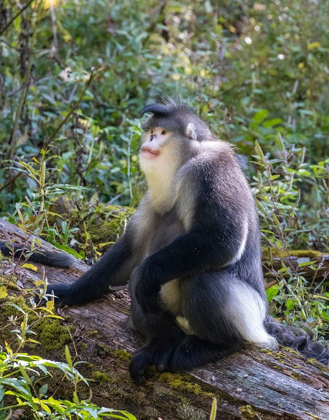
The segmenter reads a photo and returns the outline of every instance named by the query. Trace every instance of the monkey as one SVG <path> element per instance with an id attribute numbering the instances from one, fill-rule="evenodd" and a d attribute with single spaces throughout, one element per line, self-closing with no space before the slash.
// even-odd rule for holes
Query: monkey
<path id="1" fill-rule="evenodd" d="M 13 244 L 8 241 L 0 241 L 0 251 L 2 255 L 6 256 L 10 256 L 12 255 L 16 258 L 21 258 L 24 262 L 28 261 L 42 264 L 53 267 L 65 268 L 70 267 L 73 263 L 73 259 L 66 253 L 61 252 L 61 253 L 46 251 L 48 252 L 43 251 L 33 250 L 27 248 L 21 245 Z"/>
<path id="2" fill-rule="evenodd" d="M 252 193 L 234 150 L 230 144 L 215 137 L 205 123 L 187 104 L 170 101 L 146 105 L 141 111 L 141 115 L 150 114 L 144 123 L 139 158 L 140 166 L 145 175 L 148 189 L 122 236 L 101 258 L 92 268 L 71 284 L 49 284 L 46 295 L 54 294 L 56 305 L 83 305 L 109 292 L 111 287 L 128 285 L 131 296 L 131 315 L 133 327 L 145 338 L 145 345 L 134 353 L 129 368 L 131 378 L 138 384 L 145 383 L 148 366 L 154 365 L 161 371 L 165 370 L 174 372 L 190 370 L 239 351 L 247 342 L 274 350 L 281 344 L 290 345 L 309 357 L 314 357 L 329 365 L 329 350 L 319 343 L 312 343 L 308 335 L 280 324 L 269 316 L 262 269 L 259 220 Z"/>

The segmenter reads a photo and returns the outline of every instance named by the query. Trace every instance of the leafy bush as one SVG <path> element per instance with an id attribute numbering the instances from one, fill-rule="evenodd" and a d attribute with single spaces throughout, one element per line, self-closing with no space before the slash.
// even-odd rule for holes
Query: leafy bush
<path id="1" fill-rule="evenodd" d="M 309 150 L 308 158 L 315 163 L 328 155 L 327 136 L 329 127 L 327 69 L 326 54 L 328 50 L 327 22 L 329 15 L 327 2 L 317 6 L 309 0 L 288 2 L 284 0 L 249 4 L 239 1 L 215 3 L 211 2 L 146 2 L 139 0 L 117 2 L 98 0 L 91 2 L 85 0 L 47 1 L 40 0 L 31 4 L 9 25 L 11 18 L 19 12 L 15 3 L 8 2 L 2 8 L 2 90 L 0 136 L 2 157 L 32 163 L 32 156 L 39 157 L 41 148 L 49 150 L 48 156 L 58 155 L 49 168 L 51 183 L 82 188 L 77 192 L 69 189 L 67 193 L 74 196 L 96 197 L 103 202 L 115 199 L 120 204 L 135 204 L 140 196 L 137 157 L 139 131 L 138 111 L 147 100 L 154 100 L 159 91 L 174 96 L 181 95 L 198 108 L 218 135 L 237 144 L 243 153 L 252 155 L 255 139 L 266 151 L 272 150 L 278 132 L 289 144 L 296 144 Z M 0 207 L 3 213 L 14 211 L 15 204 L 31 198 L 33 181 L 21 176 L 1 192 Z M 0 182 L 6 183 L 18 173 L 6 162 L 0 172 Z"/>
<path id="2" fill-rule="evenodd" d="M 83 382 L 88 385 L 87 381 L 83 377 L 76 368 L 77 362 L 73 365 L 67 346 L 66 349 L 66 355 L 67 363 L 59 362 L 43 359 L 37 356 L 33 356 L 23 353 L 15 353 L 7 346 L 7 352 L 0 352 L 0 415 L 7 414 L 6 418 L 10 419 L 14 409 L 18 409 L 19 411 L 31 409 L 35 419 L 90 419 L 113 418 L 125 420 L 136 420 L 136 418 L 127 412 L 98 407 L 88 401 L 78 399 L 78 386 L 79 382 Z M 47 397 L 48 391 L 48 384 L 44 380 L 51 376 L 53 370 L 58 370 L 62 372 L 66 381 L 72 384 L 74 389 L 72 401 L 66 400 L 58 400 L 52 396 Z M 11 396 L 15 402 L 9 406 L 4 405 L 4 396 Z"/>
<path id="3" fill-rule="evenodd" d="M 252 182 L 260 217 L 262 238 L 267 264 L 270 268 L 268 275 L 272 280 L 267 291 L 268 299 L 272 304 L 272 312 L 287 322 L 307 322 L 320 337 L 328 336 L 329 307 L 328 278 L 329 272 L 325 271 L 322 276 L 316 277 L 324 262 L 321 253 L 307 251 L 311 248 L 326 250 L 328 246 L 329 230 L 329 174 L 328 169 L 329 159 L 320 162 L 316 165 L 305 163 L 305 149 L 291 148 L 287 150 L 280 137 L 277 137 L 277 157 L 273 159 L 265 156 L 260 146 L 256 144 L 256 162 L 258 169 L 257 174 Z M 294 265 L 289 259 L 295 249 L 307 249 L 297 254 L 308 258 L 299 258 Z M 305 202 L 310 200 L 301 199 L 301 194 L 309 194 L 313 201 L 313 208 L 311 212 Z M 276 268 L 273 260 L 275 256 L 281 259 L 281 268 Z M 311 268 L 312 278 L 306 278 L 305 268 Z"/>

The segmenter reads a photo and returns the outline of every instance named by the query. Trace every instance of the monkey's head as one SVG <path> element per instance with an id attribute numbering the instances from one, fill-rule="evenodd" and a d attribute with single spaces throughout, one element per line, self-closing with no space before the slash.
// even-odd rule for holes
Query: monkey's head
<path id="1" fill-rule="evenodd" d="M 141 111 L 141 116 L 148 112 L 153 114 L 144 122 L 143 127 L 142 143 L 140 155 L 140 163 L 143 171 L 146 172 L 162 163 L 170 164 L 176 162 L 178 166 L 189 157 L 191 151 L 197 147 L 198 143 L 214 139 L 207 125 L 185 104 L 178 104 L 171 100 L 167 103 L 158 103 L 145 106 Z"/>

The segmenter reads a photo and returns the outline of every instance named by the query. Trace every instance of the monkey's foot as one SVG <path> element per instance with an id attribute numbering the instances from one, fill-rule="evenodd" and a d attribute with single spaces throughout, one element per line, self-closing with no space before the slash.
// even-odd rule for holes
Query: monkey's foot
<path id="1" fill-rule="evenodd" d="M 204 364 L 218 360 L 241 349 L 242 346 L 240 342 L 230 343 L 232 344 L 215 343 L 201 339 L 199 337 L 192 335 L 187 335 L 183 341 L 175 348 L 167 368 L 173 372 L 189 370 L 194 368 L 203 366 Z"/>
<path id="2" fill-rule="evenodd" d="M 168 342 L 164 341 L 163 338 L 155 337 L 146 345 L 138 350 L 134 355 L 129 366 L 130 375 L 132 379 L 135 383 L 140 385 L 145 382 L 145 372 L 148 366 L 155 365 L 157 369 L 161 371 L 166 370 L 171 356 L 178 344 L 178 343 L 174 341 Z"/>

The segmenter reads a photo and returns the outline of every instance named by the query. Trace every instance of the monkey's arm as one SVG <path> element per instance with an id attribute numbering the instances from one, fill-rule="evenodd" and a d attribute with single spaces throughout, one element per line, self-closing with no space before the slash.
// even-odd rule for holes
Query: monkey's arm
<path id="1" fill-rule="evenodd" d="M 127 232 L 110 248 L 94 266 L 86 272 L 75 282 L 71 284 L 49 284 L 47 288 L 47 293 L 51 295 L 52 291 L 57 298 L 55 301 L 59 306 L 70 305 L 81 305 L 96 299 L 109 292 L 109 286 L 116 286 L 128 284 L 127 283 L 134 267 L 139 262 L 134 258 L 133 247 L 133 242 L 130 234 Z"/>
<path id="2" fill-rule="evenodd" d="M 215 271 L 233 262 L 240 253 L 247 234 L 244 222 L 245 215 L 232 215 L 231 210 L 223 208 L 217 208 L 212 211 L 201 211 L 197 218 L 208 222 L 197 224 L 187 233 L 179 237 L 165 247 L 148 257 L 134 273 L 137 277 L 136 296 L 144 311 L 151 311 L 157 309 L 157 295 L 162 285 L 176 278 L 180 278 L 207 271 Z"/>

